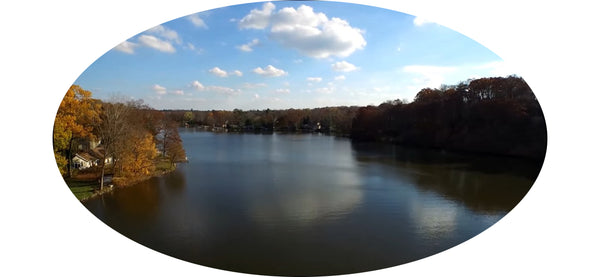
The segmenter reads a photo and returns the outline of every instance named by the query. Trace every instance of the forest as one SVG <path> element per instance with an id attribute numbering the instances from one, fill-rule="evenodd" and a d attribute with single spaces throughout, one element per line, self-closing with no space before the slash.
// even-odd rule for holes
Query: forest
<path id="1" fill-rule="evenodd" d="M 107 172 L 118 178 L 134 179 L 155 174 L 161 162 L 172 166 L 186 157 L 178 131 L 179 127 L 201 127 L 209 131 L 238 132 L 318 132 L 334 135 L 350 137 L 354 143 L 369 142 L 380 142 L 415 147 L 498 155 L 506 155 L 538 160 L 544 160 L 547 141 L 546 125 L 540 105 L 530 88 L 520 76 L 471 79 L 455 85 L 443 85 L 439 88 L 424 88 L 419 91 L 412 102 L 397 100 L 387 101 L 377 106 L 329 107 L 306 109 L 226 111 L 222 110 L 155 110 L 139 101 L 103 101 L 92 98 L 91 92 L 75 85 L 71 86 L 60 105 L 56 116 L 53 135 L 54 151 L 57 164 L 64 177 L 72 177 L 74 170 L 72 161 L 76 154 L 82 151 L 82 141 L 96 141 L 100 144 L 96 149 L 101 157 L 94 167 L 102 177 Z"/>
<path id="2" fill-rule="evenodd" d="M 321 132 L 341 136 L 345 136 L 349 135 L 352 128 L 352 121 L 359 107 L 350 107 L 340 106 L 338 107 L 328 107 L 308 109 L 264 110 L 253 110 L 243 111 L 239 109 L 234 109 L 233 111 L 219 110 L 202 111 L 196 110 L 165 110 L 164 112 L 173 120 L 188 126 L 199 126 L 210 127 L 210 129 L 227 131 L 248 132 Z"/>
<path id="3" fill-rule="evenodd" d="M 54 124 L 53 137 L 54 155 L 61 174 L 66 178 L 72 178 L 80 173 L 90 175 L 100 180 L 100 190 L 103 189 L 105 174 L 110 174 L 115 181 L 119 180 L 123 183 L 129 183 L 150 176 L 155 175 L 158 171 L 172 169 L 176 162 L 183 161 L 186 157 L 178 131 L 179 124 L 171 120 L 160 111 L 155 110 L 145 105 L 140 101 L 136 101 L 115 99 L 111 101 L 103 101 L 92 98 L 92 93 L 74 84 L 69 88 L 58 109 Z M 86 166 L 86 171 L 75 167 L 74 160 L 76 156 L 84 161 L 96 159 Z"/>
<path id="4" fill-rule="evenodd" d="M 534 94 L 522 78 L 515 76 L 501 77 L 474 79 L 450 86 L 442 86 L 438 89 L 425 88 L 419 91 L 411 104 L 400 101 L 389 101 L 377 106 L 360 107 L 352 123 L 351 138 L 356 141 L 380 141 L 415 147 L 420 147 L 522 157 L 543 161 L 545 155 L 547 140 L 546 126 L 542 110 Z"/>
<path id="5" fill-rule="evenodd" d="M 173 120 L 189 126 L 205 126 L 211 130 L 253 132 L 270 132 L 274 131 L 297 132 L 321 132 L 341 136 L 349 136 L 354 142 L 385 142 L 408 146 L 521 157 L 539 160 L 544 159 L 546 148 L 546 125 L 540 105 L 530 88 L 520 76 L 471 79 L 455 85 L 443 85 L 439 88 L 424 88 L 417 93 L 413 101 L 391 100 L 377 106 L 355 107 L 328 107 L 311 109 L 257 110 L 244 111 L 237 109 L 232 111 L 214 110 L 209 111 L 187 110 L 169 110 L 164 113 Z"/>

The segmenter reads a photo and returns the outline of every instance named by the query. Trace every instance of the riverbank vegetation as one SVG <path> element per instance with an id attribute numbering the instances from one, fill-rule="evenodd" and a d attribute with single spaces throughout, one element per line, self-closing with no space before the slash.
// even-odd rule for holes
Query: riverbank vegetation
<path id="1" fill-rule="evenodd" d="M 91 93 L 75 85 L 69 89 L 59 108 L 54 125 L 54 152 L 59 169 L 67 181 L 79 184 L 85 181 L 78 176 L 99 180 L 99 189 L 103 190 L 106 175 L 115 184 L 128 184 L 173 170 L 177 162 L 185 161 L 186 157 L 178 131 L 178 127 L 197 127 L 216 132 L 317 132 L 349 137 L 356 142 L 381 142 L 397 144 L 405 146 L 512 156 L 542 161 L 545 155 L 547 139 L 545 120 L 540 106 L 534 94 L 522 78 L 515 76 L 468 80 L 455 85 L 444 85 L 439 88 L 425 88 L 419 91 L 412 102 L 401 100 L 388 101 L 377 106 L 329 107 L 306 109 L 227 111 L 219 110 L 155 110 L 139 101 L 103 101 L 92 98 Z M 97 159 L 84 169 L 75 166 L 74 159 L 78 153 L 92 151 Z"/>
<path id="2" fill-rule="evenodd" d="M 481 78 L 451 86 L 443 86 L 437 89 L 425 88 L 418 92 L 413 102 L 390 101 L 377 106 L 362 107 L 357 112 L 352 125 L 352 139 L 358 141 L 382 141 L 409 146 L 523 157 L 539 160 L 543 160 L 546 150 L 547 139 L 546 126 L 542 110 L 534 94 L 522 78 L 514 76 L 503 78 Z"/>
<path id="3" fill-rule="evenodd" d="M 152 109 L 140 101 L 122 100 L 103 101 L 92 98 L 92 93 L 73 84 L 69 89 L 58 110 L 54 125 L 53 136 L 54 153 L 58 167 L 65 180 L 70 183 L 73 191 L 90 190 L 82 188 L 90 185 L 90 181 L 98 182 L 98 191 L 104 191 L 105 180 L 117 185 L 125 185 L 173 170 L 177 162 L 185 161 L 185 151 L 178 133 L 177 124 L 170 121 L 163 112 Z"/>
<path id="4" fill-rule="evenodd" d="M 173 120 L 188 126 L 197 126 L 214 131 L 243 132 L 321 132 L 341 136 L 349 136 L 355 142 L 381 142 L 392 143 L 406 146 L 513 156 L 542 160 L 545 156 L 546 144 L 546 126 L 541 108 L 534 94 L 522 78 L 514 76 L 467 80 L 455 85 L 443 85 L 439 88 L 425 88 L 419 91 L 412 102 L 405 100 L 388 101 L 377 106 L 353 107 L 329 107 L 312 109 L 260 110 L 241 111 L 237 109 L 232 111 L 214 110 L 207 111 L 187 110 L 175 110 L 163 111 Z"/>
<path id="5" fill-rule="evenodd" d="M 167 115 L 175 121 L 180 122 L 188 126 L 199 126 L 210 130 L 236 132 L 320 132 L 338 135 L 342 136 L 349 135 L 352 127 L 352 121 L 359 107 L 355 106 L 352 107 L 341 106 L 337 107 L 328 107 L 308 109 L 262 110 L 253 110 L 243 111 L 235 108 L 233 111 L 219 110 L 209 110 L 205 111 L 197 110 L 172 110 L 164 111 Z"/>

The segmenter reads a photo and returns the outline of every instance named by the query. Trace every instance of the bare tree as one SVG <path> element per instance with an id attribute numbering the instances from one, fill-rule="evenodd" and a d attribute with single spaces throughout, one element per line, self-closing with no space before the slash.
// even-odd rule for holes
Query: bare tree
<path id="1" fill-rule="evenodd" d="M 115 102 L 106 102 L 102 104 L 102 108 L 100 116 L 101 121 L 97 128 L 101 143 L 104 149 L 101 164 L 101 171 L 100 188 L 102 191 L 104 184 L 104 179 L 106 163 L 107 159 L 112 158 L 113 170 L 118 160 L 119 152 L 124 150 L 120 146 L 124 145 L 123 141 L 126 135 L 128 127 L 127 121 L 130 110 L 129 106 L 123 103 L 114 101 Z"/>

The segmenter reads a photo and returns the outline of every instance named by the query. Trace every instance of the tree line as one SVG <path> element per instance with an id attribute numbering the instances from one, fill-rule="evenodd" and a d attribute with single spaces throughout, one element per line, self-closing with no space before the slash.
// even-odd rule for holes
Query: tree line
<path id="1" fill-rule="evenodd" d="M 271 132 L 275 131 L 286 132 L 321 132 L 339 135 L 349 135 L 352 127 L 352 121 L 359 107 L 352 107 L 341 106 L 337 107 L 327 107 L 310 109 L 260 110 L 253 110 L 243 111 L 239 109 L 234 109 L 233 111 L 219 110 L 165 110 L 164 112 L 171 118 L 176 121 L 188 126 L 202 126 L 232 131 L 257 132 Z"/>
<path id="2" fill-rule="evenodd" d="M 386 142 L 409 146 L 517 156 L 543 160 L 546 148 L 546 125 L 540 105 L 530 88 L 522 78 L 514 75 L 506 77 L 495 77 L 474 79 L 461 82 L 455 85 L 443 85 L 438 88 L 425 88 L 419 91 L 412 102 L 405 100 L 391 100 L 377 106 L 351 107 L 329 107 L 312 109 L 262 110 L 243 111 L 238 109 L 232 111 L 214 110 L 170 110 L 164 112 L 173 120 L 189 126 L 202 126 L 217 127 L 221 130 L 262 132 L 267 131 L 307 132 L 316 131 L 351 137 L 354 142 L 375 141 Z"/>
<path id="3" fill-rule="evenodd" d="M 453 86 L 444 85 L 437 89 L 425 88 L 419 91 L 411 103 L 398 100 L 385 102 L 378 106 L 369 106 L 358 109 L 352 124 L 351 139 L 358 141 L 384 141 L 408 146 L 518 156 L 536 159 L 544 159 L 547 141 L 546 126 L 542 110 L 534 94 L 522 78 L 515 76 L 504 77 L 483 78 L 461 82 Z"/>
<path id="4" fill-rule="evenodd" d="M 162 112 L 151 108 L 141 101 L 123 100 L 102 101 L 92 98 L 92 93 L 74 84 L 69 88 L 58 109 L 53 130 L 53 142 L 55 159 L 62 175 L 66 177 L 72 177 L 74 172 L 72 161 L 80 146 L 79 142 L 99 141 L 99 158 L 96 167 L 100 172 L 102 189 L 105 173 L 112 173 L 116 177 L 132 179 L 152 175 L 156 169 L 156 165 L 159 160 L 168 160 L 173 167 L 175 162 L 185 159 L 185 152 L 177 129 L 179 124 L 174 122 Z"/>
<path id="5" fill-rule="evenodd" d="M 439 88 L 425 88 L 419 91 L 412 102 L 401 100 L 388 101 L 376 106 L 329 107 L 309 109 L 255 110 L 167 110 L 159 111 L 151 108 L 139 101 L 101 101 L 91 97 L 91 93 L 75 85 L 71 86 L 60 105 L 55 121 L 53 137 L 56 162 L 63 175 L 72 176 L 71 161 L 76 151 L 76 142 L 82 139 L 100 141 L 105 157 L 112 157 L 115 161 L 108 166 L 102 160 L 99 167 L 118 176 L 131 177 L 147 175 L 155 169 L 156 159 L 168 160 L 172 164 L 186 158 L 177 129 L 184 126 L 203 126 L 210 129 L 245 132 L 321 132 L 341 136 L 348 136 L 355 142 L 385 142 L 408 146 L 515 156 L 543 160 L 546 151 L 547 137 L 545 120 L 540 106 L 534 94 L 522 78 L 514 76 L 467 80 L 454 85 L 443 85 Z"/>

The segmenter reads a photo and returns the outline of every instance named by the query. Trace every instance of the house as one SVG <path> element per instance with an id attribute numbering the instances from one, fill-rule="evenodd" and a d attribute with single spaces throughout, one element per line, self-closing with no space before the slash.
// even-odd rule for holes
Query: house
<path id="1" fill-rule="evenodd" d="M 96 165 L 98 159 L 85 152 L 79 152 L 81 153 L 76 153 L 72 160 L 72 164 L 73 168 L 80 169 L 84 169 L 89 168 Z"/>
<path id="2" fill-rule="evenodd" d="M 76 153 L 72 160 L 72 164 L 73 168 L 80 169 L 85 169 L 96 166 L 100 166 L 103 158 L 105 150 L 102 146 L 96 146 L 95 148 L 83 151 Z M 112 164 L 113 160 L 112 156 L 108 156 L 103 163 L 108 164 Z"/>

